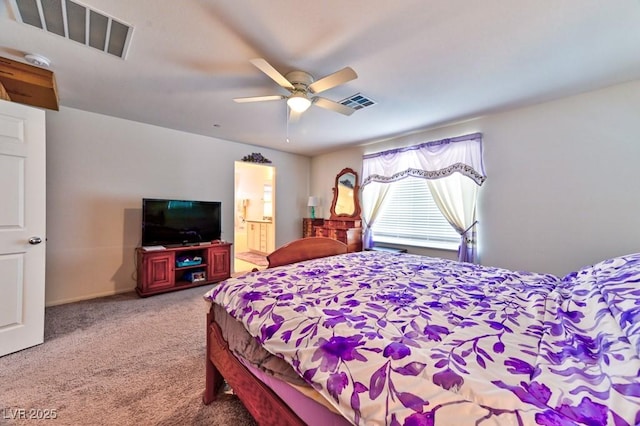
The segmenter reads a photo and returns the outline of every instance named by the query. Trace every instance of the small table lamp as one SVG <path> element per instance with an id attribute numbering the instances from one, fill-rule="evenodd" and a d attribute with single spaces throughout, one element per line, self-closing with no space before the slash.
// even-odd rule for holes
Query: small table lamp
<path id="1" fill-rule="evenodd" d="M 307 204 L 311 209 L 311 219 L 315 219 L 315 208 L 318 204 L 318 200 L 317 197 L 313 196 L 310 196 L 308 199 L 308 204 Z"/>

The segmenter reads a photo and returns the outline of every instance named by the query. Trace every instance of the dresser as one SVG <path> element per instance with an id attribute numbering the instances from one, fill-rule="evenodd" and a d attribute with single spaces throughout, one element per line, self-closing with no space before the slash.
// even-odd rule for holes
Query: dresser
<path id="1" fill-rule="evenodd" d="M 347 245 L 347 251 L 350 252 L 362 251 L 362 234 L 361 221 L 354 219 L 314 219 L 317 221 L 321 221 L 321 223 L 313 224 L 313 236 L 326 237 L 341 241 Z"/>
<path id="2" fill-rule="evenodd" d="M 343 168 L 336 176 L 335 183 L 333 189 L 333 198 L 330 209 L 330 219 L 314 219 L 303 219 L 303 236 L 327 237 L 341 242 L 347 245 L 347 252 L 354 252 L 362 251 L 362 233 L 360 213 L 358 175 L 352 168 Z"/>
<path id="3" fill-rule="evenodd" d="M 305 238 L 315 236 L 314 226 L 322 226 L 324 223 L 324 219 L 316 218 L 303 218 L 302 236 Z"/>

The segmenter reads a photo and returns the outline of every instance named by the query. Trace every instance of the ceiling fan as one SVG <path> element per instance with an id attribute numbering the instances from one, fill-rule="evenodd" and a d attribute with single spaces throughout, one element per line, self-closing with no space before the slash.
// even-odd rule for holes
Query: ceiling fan
<path id="1" fill-rule="evenodd" d="M 264 59 L 258 58 L 249 61 L 282 87 L 289 91 L 291 95 L 275 95 L 234 98 L 234 101 L 239 103 L 269 101 L 286 99 L 290 110 L 289 120 L 295 120 L 313 104 L 323 108 L 349 116 L 356 110 L 324 97 L 312 96 L 357 78 L 355 71 L 349 66 L 316 81 L 309 73 L 302 71 L 291 71 L 284 76 L 279 72 Z"/>

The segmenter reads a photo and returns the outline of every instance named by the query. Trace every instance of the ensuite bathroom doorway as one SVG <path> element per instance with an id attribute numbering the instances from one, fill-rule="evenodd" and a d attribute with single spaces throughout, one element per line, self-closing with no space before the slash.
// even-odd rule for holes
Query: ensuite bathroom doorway
<path id="1" fill-rule="evenodd" d="M 275 171 L 275 166 L 239 161 L 235 161 L 234 196 L 234 274 L 251 271 L 255 268 L 264 269 L 267 265 L 266 255 L 275 250 Z"/>

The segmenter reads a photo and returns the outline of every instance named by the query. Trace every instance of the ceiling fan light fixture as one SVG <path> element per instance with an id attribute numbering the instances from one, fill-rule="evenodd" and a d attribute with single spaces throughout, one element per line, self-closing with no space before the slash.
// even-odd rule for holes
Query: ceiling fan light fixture
<path id="1" fill-rule="evenodd" d="M 294 93 L 288 98 L 287 102 L 288 106 L 295 112 L 301 113 L 307 110 L 311 106 L 311 102 L 304 94 L 300 93 Z"/>

